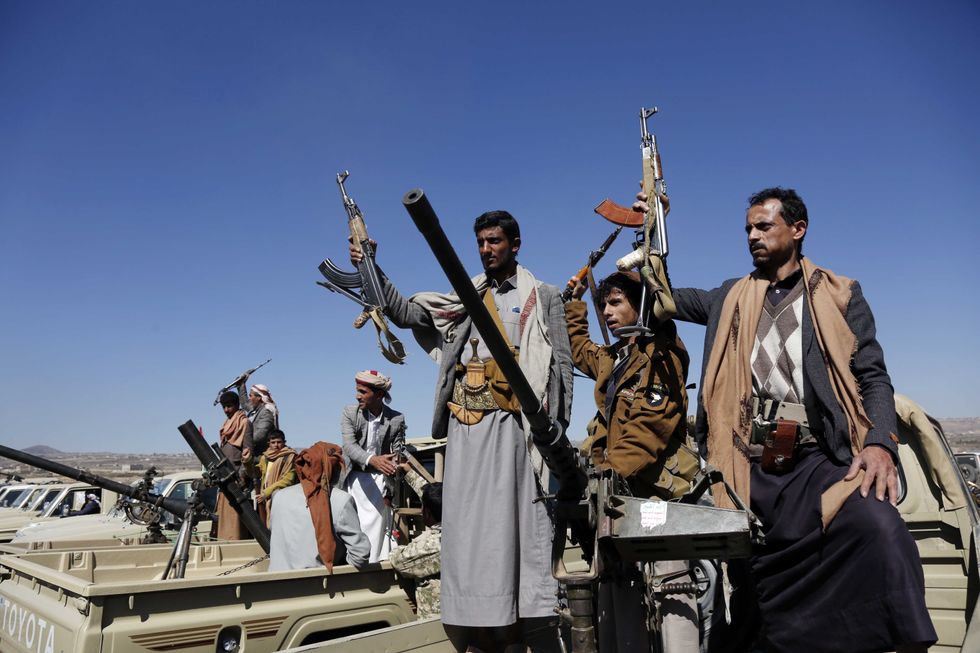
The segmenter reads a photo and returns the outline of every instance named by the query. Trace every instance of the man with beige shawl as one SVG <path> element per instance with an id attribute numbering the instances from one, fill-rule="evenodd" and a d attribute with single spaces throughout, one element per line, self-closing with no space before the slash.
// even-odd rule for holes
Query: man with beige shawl
<path id="1" fill-rule="evenodd" d="M 924 579 L 916 546 L 897 510 L 898 490 L 896 419 L 893 391 L 876 336 L 873 316 L 857 282 L 817 266 L 802 255 L 802 243 L 808 227 L 807 208 L 795 190 L 770 187 L 750 197 L 745 228 L 755 271 L 710 291 L 676 287 L 673 292 L 678 319 L 707 326 L 696 436 L 710 464 L 720 469 L 763 524 L 765 543 L 755 548 L 749 565 L 761 622 L 758 645 L 766 651 L 922 651 L 937 639 L 924 603 Z M 772 445 L 778 422 L 792 434 L 789 451 L 775 457 Z M 743 587 L 733 595 L 753 597 L 751 587 Z M 727 496 L 714 496 L 722 507 L 731 507 Z M 633 208 L 645 209 L 644 195 Z"/>
<path id="2" fill-rule="evenodd" d="M 441 572 L 441 616 L 454 647 L 461 652 L 472 646 L 489 652 L 520 643 L 535 653 L 558 650 L 555 611 L 557 583 L 553 578 L 550 565 L 553 524 L 543 497 L 548 485 L 547 470 L 532 443 L 519 406 L 473 323 L 454 294 L 419 293 L 406 300 L 384 275 L 381 279 L 393 324 L 410 329 L 421 346 L 439 365 L 432 431 L 433 438 L 448 438 L 445 464 Z M 555 421 L 567 428 L 571 404 L 572 382 L 571 354 L 559 289 L 538 280 L 516 260 L 521 246 L 520 228 L 515 218 L 506 211 L 489 211 L 475 219 L 474 231 L 484 272 L 472 280 L 500 330 L 514 350 L 528 382 Z M 359 251 L 351 250 L 352 261 L 359 259 Z"/>
<path id="3" fill-rule="evenodd" d="M 252 427 L 244 410 L 240 409 L 240 397 L 237 393 L 229 391 L 221 394 L 219 400 L 226 419 L 220 430 L 220 447 L 223 454 L 232 464 L 241 476 L 243 466 L 252 465 Z M 216 511 L 218 521 L 216 532 L 216 538 L 226 540 L 235 540 L 248 539 L 249 535 L 238 514 L 222 492 L 217 494 Z M 252 474 L 245 474 L 250 478 Z"/>

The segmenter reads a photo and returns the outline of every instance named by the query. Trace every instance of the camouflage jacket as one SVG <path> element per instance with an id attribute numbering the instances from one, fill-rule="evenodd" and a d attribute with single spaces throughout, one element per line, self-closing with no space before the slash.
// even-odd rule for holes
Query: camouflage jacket
<path id="1" fill-rule="evenodd" d="M 404 577 L 416 579 L 416 600 L 419 619 L 440 615 L 440 569 L 441 525 L 437 524 L 425 530 L 421 535 L 405 546 L 398 547 L 391 551 L 389 560 L 395 570 Z"/>
<path id="2" fill-rule="evenodd" d="M 440 615 L 440 570 L 441 524 L 437 524 L 426 529 L 422 534 L 406 545 L 392 549 L 389 560 L 395 570 L 404 577 L 415 579 L 416 585 L 416 601 L 419 619 Z M 425 479 L 415 471 L 409 471 L 406 475 L 405 479 L 415 493 L 421 497 L 422 489 L 426 483 Z"/>

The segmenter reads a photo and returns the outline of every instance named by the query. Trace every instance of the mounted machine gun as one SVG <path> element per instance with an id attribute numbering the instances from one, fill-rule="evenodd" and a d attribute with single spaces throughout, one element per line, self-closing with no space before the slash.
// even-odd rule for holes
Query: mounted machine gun
<path id="1" fill-rule="evenodd" d="M 110 479 L 76 468 L 43 458 L 12 448 L 0 445 L 0 455 L 50 472 L 111 491 L 134 500 L 126 509 L 126 514 L 136 523 L 148 526 L 148 534 L 143 538 L 143 543 L 158 543 L 167 541 L 161 531 L 161 511 L 165 511 L 184 519 L 184 524 L 189 528 L 200 519 L 210 517 L 210 513 L 201 505 L 194 505 L 190 502 L 158 495 L 150 491 L 153 486 L 153 478 L 156 473 L 155 469 L 148 470 L 143 479 L 133 486 Z"/>

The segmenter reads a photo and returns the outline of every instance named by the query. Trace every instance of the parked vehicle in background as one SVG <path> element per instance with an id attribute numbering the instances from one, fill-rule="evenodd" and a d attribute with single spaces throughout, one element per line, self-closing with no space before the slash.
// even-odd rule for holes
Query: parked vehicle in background
<path id="1" fill-rule="evenodd" d="M 44 522 L 69 517 L 71 512 L 80 510 L 86 501 L 86 495 L 93 494 L 100 499 L 103 511 L 107 510 L 104 501 L 114 502 L 116 495 L 104 491 L 100 488 L 84 483 L 39 485 L 32 490 L 27 504 L 19 510 L 0 515 L 0 543 L 10 541 L 17 530 L 33 522 Z"/>
<path id="2" fill-rule="evenodd" d="M 12 545 L 46 542 L 66 543 L 71 541 L 124 540 L 128 543 L 138 543 L 147 530 L 147 525 L 135 523 L 128 518 L 126 506 L 132 504 L 132 499 L 123 497 L 104 514 L 79 516 L 72 519 L 31 523 L 18 530 L 11 540 Z M 186 501 L 193 491 L 192 486 L 193 481 L 201 478 L 201 472 L 182 472 L 159 477 L 153 482 L 152 494 Z M 216 490 L 212 488 L 202 492 L 202 499 L 208 511 L 214 509 Z M 175 530 L 179 528 L 181 519 L 164 512 L 163 529 Z M 197 532 L 207 534 L 211 525 L 211 521 L 201 521 L 197 527 Z"/>

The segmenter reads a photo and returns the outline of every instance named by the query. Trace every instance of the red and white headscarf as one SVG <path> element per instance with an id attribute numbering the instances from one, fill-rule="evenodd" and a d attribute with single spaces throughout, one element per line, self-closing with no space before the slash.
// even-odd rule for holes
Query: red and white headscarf
<path id="1" fill-rule="evenodd" d="M 264 384 L 253 384 L 250 388 L 249 393 L 259 396 L 266 408 L 270 410 L 276 418 L 277 426 L 278 424 L 278 407 L 273 399 L 269 390 Z"/>
<path id="2" fill-rule="evenodd" d="M 387 395 L 392 386 L 392 382 L 389 377 L 375 370 L 366 370 L 358 372 L 355 376 L 356 383 L 384 391 Z"/>

